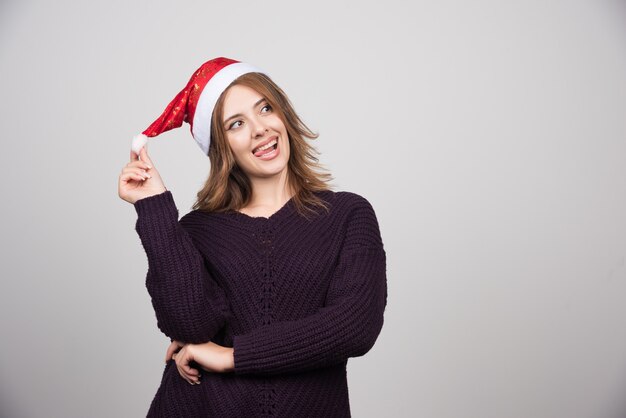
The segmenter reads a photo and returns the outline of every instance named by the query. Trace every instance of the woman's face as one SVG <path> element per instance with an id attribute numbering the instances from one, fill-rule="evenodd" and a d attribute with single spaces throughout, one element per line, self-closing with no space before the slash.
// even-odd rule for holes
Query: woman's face
<path id="1" fill-rule="evenodd" d="M 224 98 L 223 115 L 222 121 L 229 144 L 239 167 L 251 178 L 265 178 L 278 175 L 286 171 L 290 152 L 288 134 L 285 126 L 278 114 L 263 97 L 253 89 L 240 85 L 235 85 L 228 89 Z M 269 148 L 259 150 L 258 148 L 269 143 Z"/>

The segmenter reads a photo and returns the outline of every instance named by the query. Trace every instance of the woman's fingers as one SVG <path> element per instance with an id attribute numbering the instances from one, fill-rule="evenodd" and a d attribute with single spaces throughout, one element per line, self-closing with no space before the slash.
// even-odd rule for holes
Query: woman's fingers
<path id="1" fill-rule="evenodd" d="M 188 364 L 190 363 L 185 363 L 187 364 L 182 364 L 181 367 L 185 373 L 186 374 L 195 378 L 197 378 L 199 374 L 200 374 L 198 370 L 193 368 Z"/>
<path id="2" fill-rule="evenodd" d="M 134 172 L 125 172 L 120 176 L 120 180 L 123 182 L 127 182 L 126 183 L 131 180 L 135 180 L 140 182 L 144 182 L 147 178 L 138 173 Z"/>
<path id="3" fill-rule="evenodd" d="M 124 200 L 133 204 L 139 200 L 144 198 L 165 192 L 167 190 L 159 173 L 150 159 L 148 155 L 147 146 L 145 145 L 139 149 L 139 153 L 135 153 L 131 148 L 131 161 L 123 168 L 118 180 L 118 195 Z"/>
<path id="4" fill-rule="evenodd" d="M 145 170 L 141 168 L 137 167 L 124 167 L 122 171 L 123 174 L 127 174 L 132 173 L 142 176 L 144 178 L 151 178 L 151 175 Z"/>
<path id="5" fill-rule="evenodd" d="M 166 351 L 166 353 L 165 362 L 169 361 L 170 358 L 174 358 L 175 353 L 179 348 L 183 347 L 183 344 L 175 340 L 171 342 Z"/>
<path id="6" fill-rule="evenodd" d="M 140 152 L 140 156 L 139 154 L 141 161 L 142 161 L 150 165 L 152 165 L 152 162 L 149 157 L 147 153 L 147 146 L 144 145 L 141 149 Z"/>
<path id="7" fill-rule="evenodd" d="M 166 363 L 171 359 L 169 358 L 174 358 L 172 357 L 173 355 L 172 344 L 170 344 L 170 345 L 166 351 L 165 362 Z"/>
<path id="8" fill-rule="evenodd" d="M 193 359 L 190 351 L 186 349 L 186 347 L 184 343 L 177 341 L 172 341 L 166 352 L 166 363 L 170 357 L 175 360 L 176 365 L 180 375 L 190 384 L 199 384 L 201 375 L 199 370 L 192 368 L 189 363 Z M 180 351 L 175 351 L 182 348 Z"/>
<path id="9" fill-rule="evenodd" d="M 200 374 L 197 370 L 190 367 L 189 364 L 193 359 L 190 352 L 186 346 L 177 353 L 173 354 L 173 359 L 175 360 L 177 368 L 181 377 L 185 379 L 188 383 L 193 384 L 200 384 Z"/>
<path id="10" fill-rule="evenodd" d="M 126 165 L 128 167 L 139 167 L 147 170 L 152 168 L 153 167 L 149 164 L 140 160 L 136 160 L 136 161 L 131 162 Z"/>

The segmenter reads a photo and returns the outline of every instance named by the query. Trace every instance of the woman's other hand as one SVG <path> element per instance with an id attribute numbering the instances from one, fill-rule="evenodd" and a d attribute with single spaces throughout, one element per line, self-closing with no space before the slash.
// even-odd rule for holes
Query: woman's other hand
<path id="1" fill-rule="evenodd" d="M 188 365 L 185 366 L 176 362 L 178 370 L 180 375 L 191 384 L 199 383 L 199 379 L 201 376 L 199 370 L 192 368 Z M 173 340 L 166 351 L 165 362 L 166 363 L 172 359 L 176 360 L 178 354 L 180 349 L 185 347 L 185 343 L 179 341 Z M 179 360 L 182 360 L 182 356 Z"/>
<path id="2" fill-rule="evenodd" d="M 209 341 L 210 342 L 199 344 L 185 344 L 178 341 L 172 341 L 166 353 L 166 362 L 171 358 L 175 360 L 180 375 L 191 384 L 200 384 L 201 372 L 191 367 L 190 364 L 193 361 L 199 365 L 202 369 L 208 372 L 219 373 L 224 373 L 234 371 L 234 349 L 229 347 L 224 347 Z M 175 352 L 180 348 L 180 351 Z"/>
<path id="3" fill-rule="evenodd" d="M 131 150 L 130 161 L 123 169 L 119 177 L 118 192 L 120 198 L 132 204 L 141 199 L 167 191 L 161 178 L 160 175 L 154 166 L 147 153 L 147 148 L 144 144 L 138 156 L 135 152 Z"/>

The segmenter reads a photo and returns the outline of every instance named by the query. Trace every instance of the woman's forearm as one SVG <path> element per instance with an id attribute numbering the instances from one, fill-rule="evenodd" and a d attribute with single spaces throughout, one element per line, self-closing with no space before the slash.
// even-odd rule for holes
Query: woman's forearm
<path id="1" fill-rule="evenodd" d="M 139 200 L 135 205 L 138 215 L 136 230 L 140 237 L 148 259 L 148 271 L 146 277 L 146 284 L 156 316 L 158 328 L 170 338 L 188 343 L 201 343 L 210 341 L 231 317 L 230 308 L 223 289 L 219 287 L 207 270 L 202 256 L 194 245 L 188 232 L 178 220 L 178 213 L 171 192 L 167 192 Z"/>

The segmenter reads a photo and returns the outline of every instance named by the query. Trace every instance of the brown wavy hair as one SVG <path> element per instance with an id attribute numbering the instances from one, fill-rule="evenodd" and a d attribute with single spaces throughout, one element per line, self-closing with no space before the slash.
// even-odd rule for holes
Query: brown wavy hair
<path id="1" fill-rule="evenodd" d="M 242 85 L 253 89 L 264 97 L 286 126 L 290 149 L 288 164 L 287 186 L 295 192 L 293 202 L 298 212 L 305 217 L 314 212 L 316 207 L 328 210 L 326 203 L 313 192 L 332 190 L 332 186 L 328 184 L 333 178 L 321 164 L 316 156 L 320 154 L 306 139 L 314 140 L 320 135 L 313 132 L 305 125 L 295 111 L 290 101 L 282 89 L 265 74 L 254 72 L 242 75 L 234 80 L 218 99 L 212 115 L 211 138 L 208 154 L 210 161 L 210 173 L 204 186 L 197 194 L 193 209 L 208 212 L 224 212 L 241 209 L 250 202 L 252 194 L 252 186 L 246 174 L 237 164 L 226 137 L 226 132 L 222 123 L 224 98 L 229 88 L 235 85 Z"/>

